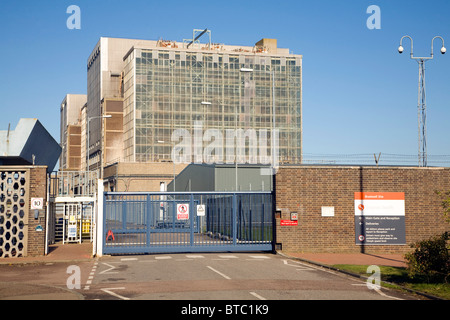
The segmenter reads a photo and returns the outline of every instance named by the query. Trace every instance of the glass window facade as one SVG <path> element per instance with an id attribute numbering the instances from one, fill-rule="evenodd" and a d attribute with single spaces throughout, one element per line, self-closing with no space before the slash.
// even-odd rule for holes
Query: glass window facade
<path id="1" fill-rule="evenodd" d="M 222 130 L 224 138 L 226 129 L 253 129 L 257 130 L 268 129 L 268 150 L 270 150 L 270 135 L 273 124 L 273 114 L 275 114 L 275 128 L 279 130 L 279 163 L 296 163 L 301 161 L 302 147 L 302 82 L 301 56 L 296 55 L 282 56 L 251 54 L 235 52 L 210 51 L 204 52 L 157 48 L 153 49 L 135 49 L 125 58 L 124 79 L 124 142 L 125 160 L 138 162 L 171 161 L 172 146 L 171 137 L 175 129 L 186 129 L 193 134 L 195 121 L 202 121 L 203 131 L 210 129 Z M 242 72 L 241 68 L 251 69 L 251 72 Z M 273 111 L 273 99 L 276 105 Z M 205 142 L 204 147 L 209 143 Z"/>

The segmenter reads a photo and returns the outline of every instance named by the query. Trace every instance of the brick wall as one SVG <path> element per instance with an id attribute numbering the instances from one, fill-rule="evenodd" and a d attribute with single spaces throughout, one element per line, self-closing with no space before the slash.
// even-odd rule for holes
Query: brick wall
<path id="1" fill-rule="evenodd" d="M 276 242 L 281 246 L 283 251 L 297 252 L 374 253 L 404 253 L 411 250 L 410 243 L 450 230 L 449 224 L 444 221 L 441 201 L 435 190 L 450 190 L 450 168 L 387 167 L 306 166 L 287 166 L 280 167 L 275 179 L 276 223 Z M 405 192 L 405 223 L 406 245 L 355 245 L 354 196 L 354 192 Z M 298 226 L 280 226 L 280 220 L 289 220 L 291 212 L 298 212 Z M 320 209 L 324 206 L 334 207 L 335 213 L 333 217 L 323 217 Z"/>
<path id="2" fill-rule="evenodd" d="M 28 228 L 28 241 L 27 256 L 37 256 L 45 254 L 45 243 L 46 225 L 46 221 L 47 181 L 47 166 L 36 166 L 30 168 L 30 191 L 29 198 L 44 198 L 43 210 L 39 210 L 39 218 L 35 220 L 35 211 L 30 208 L 29 213 Z M 42 230 L 38 226 L 42 227 Z M 30 203 L 29 201 L 31 208 L 31 200 Z"/>

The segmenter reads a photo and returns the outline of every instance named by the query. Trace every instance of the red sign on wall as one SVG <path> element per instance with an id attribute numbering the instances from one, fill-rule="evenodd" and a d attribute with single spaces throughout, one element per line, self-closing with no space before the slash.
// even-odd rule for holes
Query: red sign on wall
<path id="1" fill-rule="evenodd" d="M 286 220 L 281 220 L 280 223 L 281 226 L 296 226 L 298 225 L 298 221 Z"/>

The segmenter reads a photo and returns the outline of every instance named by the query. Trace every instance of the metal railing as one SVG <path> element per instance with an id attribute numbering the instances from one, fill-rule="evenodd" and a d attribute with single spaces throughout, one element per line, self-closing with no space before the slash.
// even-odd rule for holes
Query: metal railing
<path id="1" fill-rule="evenodd" d="M 390 166 L 419 166 L 418 157 L 417 155 L 396 154 L 385 153 L 349 154 L 316 154 L 304 153 L 301 164 L 306 165 L 357 165 Z M 439 167 L 450 167 L 450 155 L 427 155 L 428 162 L 428 166 Z"/>
<path id="2" fill-rule="evenodd" d="M 57 171 L 59 172 L 54 172 L 49 175 L 49 181 L 48 185 L 50 198 L 63 197 L 94 197 L 97 191 L 97 187 L 98 173 L 95 171 Z"/>

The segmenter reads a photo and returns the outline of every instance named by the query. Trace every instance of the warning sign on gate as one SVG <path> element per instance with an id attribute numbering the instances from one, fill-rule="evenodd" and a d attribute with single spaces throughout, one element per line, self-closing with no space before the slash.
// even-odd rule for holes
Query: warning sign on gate
<path id="1" fill-rule="evenodd" d="M 205 209 L 206 211 L 205 205 L 197 205 L 197 216 L 205 216 Z"/>
<path id="2" fill-rule="evenodd" d="M 189 218 L 189 204 L 177 204 L 177 220 L 188 220 Z"/>

